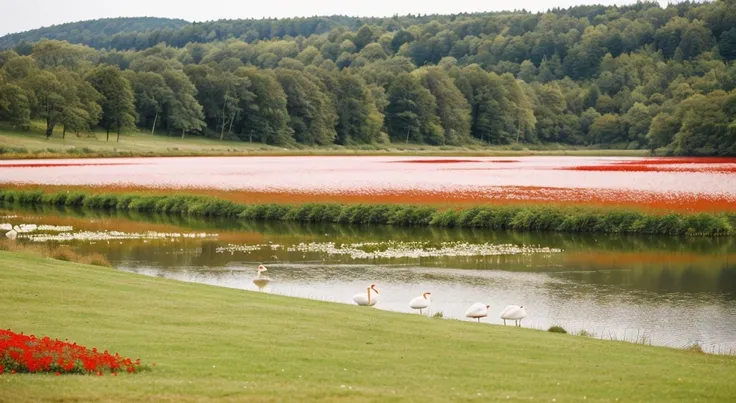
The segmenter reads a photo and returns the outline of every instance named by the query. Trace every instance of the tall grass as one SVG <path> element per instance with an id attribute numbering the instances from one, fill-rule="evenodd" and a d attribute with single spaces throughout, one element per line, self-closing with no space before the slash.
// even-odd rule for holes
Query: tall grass
<path id="1" fill-rule="evenodd" d="M 462 227 L 525 231 L 625 233 L 668 235 L 719 236 L 736 234 L 736 214 L 716 213 L 681 214 L 675 213 L 660 215 L 637 211 L 610 210 L 574 207 L 523 206 L 499 206 L 477 207 L 456 210 L 414 205 L 322 204 L 314 203 L 297 205 L 279 204 L 242 204 L 206 196 L 182 195 L 106 194 L 79 192 L 64 192 L 46 193 L 41 190 L 0 190 L 0 201 L 25 205 L 50 205 L 112 210 L 124 210 L 201 216 L 236 217 L 252 220 L 271 220 L 352 224 L 376 224 L 404 226 Z"/>
<path id="2" fill-rule="evenodd" d="M 112 265 L 104 255 L 100 253 L 82 254 L 76 252 L 68 247 L 56 245 L 41 245 L 21 243 L 0 239 L 0 251 L 17 252 L 34 254 L 40 256 L 57 260 L 107 267 L 112 267 Z"/>

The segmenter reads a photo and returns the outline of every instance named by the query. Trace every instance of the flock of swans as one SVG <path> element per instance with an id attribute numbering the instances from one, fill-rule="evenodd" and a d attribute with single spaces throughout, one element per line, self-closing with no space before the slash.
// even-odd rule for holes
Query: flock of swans
<path id="1" fill-rule="evenodd" d="M 365 291 L 354 295 L 353 300 L 358 306 L 373 306 L 377 304 L 379 291 L 376 288 L 376 284 L 371 284 Z M 509 305 L 501 312 L 500 316 L 506 326 L 506 320 L 514 320 L 516 326 L 521 326 L 521 320 L 527 316 L 526 310 L 523 306 Z M 475 303 L 469 307 L 465 313 L 465 317 L 475 319 L 480 323 L 481 319 L 487 317 L 489 312 L 490 306 L 482 303 Z M 418 310 L 420 314 L 431 305 L 431 292 L 424 292 L 422 295 L 412 299 L 409 303 L 409 307 L 415 310 Z"/>
<path id="2" fill-rule="evenodd" d="M 378 303 L 379 293 L 375 284 L 372 284 L 363 292 L 358 293 L 353 296 L 353 301 L 360 306 L 374 306 Z M 527 312 L 523 306 L 509 305 L 501 312 L 500 316 L 506 326 L 506 320 L 513 320 L 516 326 L 521 326 L 521 321 L 527 316 Z M 480 323 L 481 319 L 487 317 L 489 312 L 490 306 L 482 303 L 475 303 L 469 307 L 465 313 L 465 317 L 475 319 Z M 431 292 L 425 292 L 421 295 L 408 302 L 411 309 L 418 310 L 420 314 L 431 305 Z M 256 277 L 252 280 L 259 290 L 263 290 L 272 280 L 262 274 L 268 270 L 265 266 L 259 264 Z"/>

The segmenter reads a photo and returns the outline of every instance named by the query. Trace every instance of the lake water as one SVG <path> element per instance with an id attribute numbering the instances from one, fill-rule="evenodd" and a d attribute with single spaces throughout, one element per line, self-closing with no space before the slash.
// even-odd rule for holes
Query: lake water
<path id="1" fill-rule="evenodd" d="M 375 282 L 381 297 L 375 308 L 410 313 L 408 301 L 428 290 L 433 297 L 430 314 L 442 313 L 445 318 L 465 320 L 464 311 L 476 301 L 491 305 L 491 315 L 482 322 L 502 325 L 498 314 L 508 304 L 524 305 L 529 313 L 522 326 L 544 329 L 557 324 L 572 332 L 585 330 L 600 338 L 643 342 L 682 348 L 698 342 L 707 352 L 736 353 L 736 238 L 680 238 L 610 235 L 537 234 L 461 229 L 370 227 L 188 218 L 188 217 L 41 207 L 32 209 L 4 205 L 0 211 L 0 224 L 31 223 L 64 226 L 21 234 L 16 242 L 74 249 L 83 254 L 102 252 L 116 268 L 129 272 L 254 291 L 257 264 L 265 264 L 272 282 L 264 292 L 350 304 L 353 296 Z"/>

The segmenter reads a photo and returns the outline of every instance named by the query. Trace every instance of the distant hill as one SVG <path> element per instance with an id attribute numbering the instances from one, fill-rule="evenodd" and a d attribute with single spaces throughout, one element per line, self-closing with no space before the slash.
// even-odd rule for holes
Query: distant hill
<path id="1" fill-rule="evenodd" d="M 0 38 L 0 50 L 14 47 L 23 42 L 33 43 L 43 39 L 65 40 L 71 43 L 86 45 L 98 49 L 143 50 L 161 43 L 176 47 L 183 47 L 189 42 L 206 43 L 237 39 L 248 42 L 301 36 L 305 37 L 328 33 L 337 28 L 349 31 L 356 31 L 363 25 L 379 26 L 390 32 L 414 25 L 423 25 L 433 22 L 448 24 L 459 18 L 501 18 L 531 14 L 524 12 L 488 12 L 482 13 L 443 15 L 412 15 L 388 17 L 354 17 L 341 15 L 306 17 L 221 20 L 191 23 L 183 20 L 145 17 L 131 18 L 99 19 L 59 25 L 4 36 Z M 602 6 L 587 6 L 569 10 L 556 10 L 556 12 L 567 15 L 594 16 L 607 10 Z"/>
<path id="2" fill-rule="evenodd" d="M 191 24 L 188 20 L 148 17 L 135 17 L 133 18 L 114 18 L 90 20 L 56 25 L 18 33 L 10 34 L 0 37 L 0 49 L 12 48 L 22 42 L 36 42 L 42 39 L 50 39 L 63 40 L 73 43 L 83 44 L 97 48 L 108 47 L 111 38 L 117 35 L 152 31 L 157 30 L 175 30 Z"/>

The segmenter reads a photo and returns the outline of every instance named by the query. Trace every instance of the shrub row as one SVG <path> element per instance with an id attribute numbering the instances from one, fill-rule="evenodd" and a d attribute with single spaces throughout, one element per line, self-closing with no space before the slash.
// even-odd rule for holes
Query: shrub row
<path id="1" fill-rule="evenodd" d="M 735 234 L 736 215 L 711 213 L 683 214 L 672 213 L 661 215 L 636 211 L 606 210 L 591 208 L 532 206 L 517 207 L 509 206 L 497 206 L 479 207 L 455 210 L 413 205 L 347 204 L 240 204 L 212 197 L 183 195 L 104 194 L 80 192 L 66 192 L 46 193 L 40 190 L 0 190 L 0 201 L 30 205 L 44 204 L 62 206 L 77 206 L 95 209 L 116 209 L 202 216 L 238 217 L 253 220 L 277 220 L 307 222 L 322 222 L 356 224 L 379 224 L 408 226 L 468 227 L 508 230 L 573 232 L 628 233 L 670 235 L 690 235 L 715 236 Z"/>

